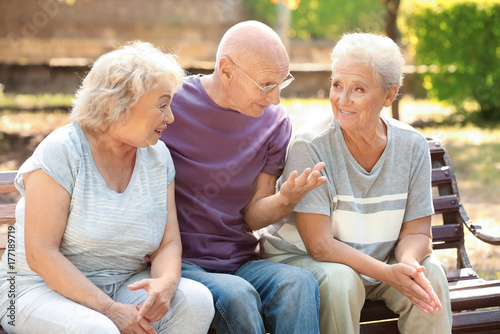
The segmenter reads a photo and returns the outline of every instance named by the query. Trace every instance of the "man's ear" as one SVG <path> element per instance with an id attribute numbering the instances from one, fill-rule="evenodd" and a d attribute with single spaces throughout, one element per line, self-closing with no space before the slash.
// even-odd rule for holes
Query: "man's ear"
<path id="1" fill-rule="evenodd" d="M 219 62 L 219 74 L 223 82 L 227 82 L 231 81 L 234 75 L 234 67 L 231 61 L 226 57 L 221 57 L 221 58 Z"/>
<path id="2" fill-rule="evenodd" d="M 394 85 L 389 91 L 387 94 L 386 99 L 384 103 L 384 106 L 387 107 L 391 106 L 397 94 L 399 89 L 397 85 Z"/>

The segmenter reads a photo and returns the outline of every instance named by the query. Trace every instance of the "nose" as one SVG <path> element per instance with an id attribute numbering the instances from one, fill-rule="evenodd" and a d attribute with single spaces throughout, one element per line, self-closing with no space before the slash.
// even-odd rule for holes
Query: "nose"
<path id="1" fill-rule="evenodd" d="M 339 101 L 341 105 L 348 105 L 351 100 L 350 99 L 350 94 L 347 90 L 343 90 L 340 94 L 340 96 Z"/>
<path id="2" fill-rule="evenodd" d="M 173 123 L 175 119 L 171 109 L 169 105 L 168 107 L 164 113 L 164 119 L 165 123 L 169 124 Z"/>
<path id="3" fill-rule="evenodd" d="M 267 94 L 266 99 L 266 100 L 274 105 L 278 105 L 280 102 L 280 97 L 281 89 L 278 87 L 277 87 Z"/>

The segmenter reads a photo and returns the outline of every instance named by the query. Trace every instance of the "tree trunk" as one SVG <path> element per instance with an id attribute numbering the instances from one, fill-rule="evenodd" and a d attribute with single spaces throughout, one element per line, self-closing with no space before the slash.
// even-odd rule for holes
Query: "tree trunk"
<path id="1" fill-rule="evenodd" d="M 390 37 L 393 41 L 399 45 L 398 41 L 399 39 L 397 25 L 397 15 L 400 3 L 400 0 L 386 0 L 385 2 L 387 11 L 386 14 L 386 33 L 388 37 Z M 393 118 L 399 120 L 399 100 L 395 99 L 392 105 L 391 109 Z"/>

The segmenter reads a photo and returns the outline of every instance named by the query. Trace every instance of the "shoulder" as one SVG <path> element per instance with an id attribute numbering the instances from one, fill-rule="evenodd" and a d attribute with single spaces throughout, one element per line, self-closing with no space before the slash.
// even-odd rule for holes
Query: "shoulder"
<path id="1" fill-rule="evenodd" d="M 159 140 L 155 145 L 151 145 L 145 148 L 140 149 L 144 152 L 141 157 L 146 161 L 153 164 L 165 164 L 169 159 L 171 160 L 170 152 L 164 142 Z"/>
<path id="2" fill-rule="evenodd" d="M 333 135 L 336 130 L 335 121 L 332 113 L 327 113 L 326 114 L 322 114 L 316 119 L 307 122 L 302 125 L 297 131 L 294 138 L 294 142 L 301 142 L 313 144 L 317 144 L 322 143 L 326 140 L 329 141 L 331 136 Z"/>
<path id="3" fill-rule="evenodd" d="M 176 101 L 181 100 L 186 96 L 199 92 L 200 90 L 201 85 L 200 78 L 198 75 L 190 75 L 184 79 L 182 87 L 174 94 L 172 102 Z"/>
<path id="4" fill-rule="evenodd" d="M 71 123 L 55 130 L 42 141 L 33 154 L 37 158 L 43 158 L 47 159 L 52 158 L 58 158 L 64 160 L 73 159 L 80 157 L 84 154 L 84 148 L 82 144 L 84 135 L 83 132 L 76 123 Z"/>
<path id="5" fill-rule="evenodd" d="M 83 132 L 76 123 L 71 123 L 54 131 L 45 138 L 36 149 L 31 157 L 24 162 L 20 169 L 18 176 L 21 176 L 34 170 L 41 168 L 66 189 L 71 195 L 74 178 L 78 173 L 84 160 L 91 155 L 87 150 L 84 141 L 86 140 Z M 22 178 L 18 177 L 15 182 L 23 189 Z"/>
<path id="6" fill-rule="evenodd" d="M 277 123 L 280 124 L 284 123 L 289 124 L 291 124 L 286 108 L 281 104 L 276 105 L 270 104 L 264 111 L 263 115 L 256 119 L 263 122 L 271 124 Z"/>
<path id="7" fill-rule="evenodd" d="M 402 145 L 406 145 L 410 144 L 419 146 L 420 147 L 428 147 L 427 140 L 420 132 L 410 125 L 394 119 L 386 117 L 388 118 L 383 118 L 387 125 L 387 126 L 391 128 L 393 135 L 393 141 L 401 144 Z"/>

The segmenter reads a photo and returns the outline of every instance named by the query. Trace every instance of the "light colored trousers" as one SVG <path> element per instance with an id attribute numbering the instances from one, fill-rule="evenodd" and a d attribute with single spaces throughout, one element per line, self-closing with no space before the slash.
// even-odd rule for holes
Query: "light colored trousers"
<path id="1" fill-rule="evenodd" d="M 424 273 L 431 283 L 443 306 L 440 310 L 430 313 L 422 312 L 397 290 L 388 284 L 382 283 L 372 286 L 365 286 L 359 273 L 348 266 L 342 264 L 314 261 L 308 256 L 292 256 L 285 260 L 281 257 L 281 262 L 303 268 L 311 272 L 319 282 L 320 298 L 320 334 L 332 334 L 337 333 L 342 334 L 359 333 L 360 313 L 366 299 L 371 300 L 383 300 L 392 311 L 399 314 L 398 327 L 401 333 L 417 334 L 421 333 L 430 334 L 434 333 L 439 334 L 451 333 L 452 316 L 446 271 L 442 264 L 432 257 L 428 257 L 422 264 L 425 268 Z M 395 259 L 391 259 L 390 263 L 396 263 Z"/>
<path id="2" fill-rule="evenodd" d="M 70 334 L 76 333 L 87 334 L 119 334 L 120 332 L 113 322 L 104 315 L 70 300 L 44 285 L 28 292 L 16 300 L 16 327 L 8 325 L 9 318 L 4 317 L 1 322 L 4 329 L 9 333 L 49 334 L 53 333 Z M 158 333 L 207 333 L 214 314 L 213 298 L 210 292 L 204 285 L 189 279 L 181 278 L 175 295 L 171 302 L 170 309 L 160 321 L 152 323 Z M 151 277 L 149 271 L 145 271 L 131 277 L 122 284 L 98 286 L 114 300 L 121 303 L 138 305 L 144 302 L 148 293 L 142 289 L 132 292 L 126 286 L 138 280 Z"/>

